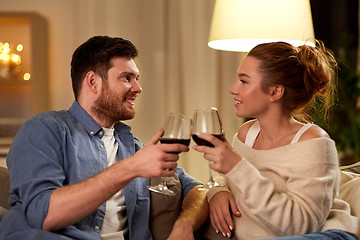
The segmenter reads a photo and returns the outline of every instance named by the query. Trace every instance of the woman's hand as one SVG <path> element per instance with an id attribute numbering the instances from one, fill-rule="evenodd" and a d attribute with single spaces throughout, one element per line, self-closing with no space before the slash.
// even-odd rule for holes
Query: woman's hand
<path id="1" fill-rule="evenodd" d="M 236 205 L 235 199 L 232 194 L 228 192 L 223 191 L 215 194 L 211 199 L 209 203 L 210 221 L 213 227 L 217 233 L 220 232 L 222 233 L 224 237 L 231 237 L 231 231 L 235 228 L 231 216 L 231 212 L 235 217 L 240 217 L 241 214 Z"/>
<path id="2" fill-rule="evenodd" d="M 209 142 L 215 146 L 213 147 L 195 145 L 193 148 L 195 150 L 204 153 L 204 158 L 210 162 L 210 168 L 220 173 L 226 174 L 239 162 L 241 161 L 241 156 L 236 153 L 226 139 L 220 140 L 212 135 L 204 133 L 196 133 L 197 136 Z"/>

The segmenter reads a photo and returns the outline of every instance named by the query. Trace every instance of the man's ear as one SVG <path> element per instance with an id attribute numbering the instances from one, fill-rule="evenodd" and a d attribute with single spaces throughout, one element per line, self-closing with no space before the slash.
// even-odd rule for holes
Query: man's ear
<path id="1" fill-rule="evenodd" d="M 84 79 L 84 83 L 88 89 L 92 92 L 96 94 L 99 90 L 100 92 L 100 84 L 99 80 L 101 80 L 101 79 L 95 72 L 91 71 L 89 71 L 86 75 Z"/>
<path id="2" fill-rule="evenodd" d="M 271 101 L 274 102 L 278 101 L 283 95 L 285 91 L 285 89 L 283 85 L 275 85 L 277 86 L 270 87 L 270 93 Z"/>

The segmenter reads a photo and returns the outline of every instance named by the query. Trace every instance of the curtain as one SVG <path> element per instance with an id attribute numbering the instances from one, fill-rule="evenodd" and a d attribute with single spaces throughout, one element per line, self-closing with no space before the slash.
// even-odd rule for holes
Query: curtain
<path id="1" fill-rule="evenodd" d="M 163 0 L 144 0 L 118 1 L 87 0 L 75 2 L 75 14 L 79 16 L 76 31 L 80 43 L 91 35 L 101 34 L 118 36 L 128 39 L 134 43 L 139 50 L 139 57 L 135 60 L 140 70 L 140 83 L 143 89 L 136 103 L 136 118 L 128 122 L 132 127 L 134 135 L 146 143 L 163 124 L 169 112 L 179 112 L 191 117 L 196 108 L 213 106 L 218 108 L 221 116 L 227 140 L 231 141 L 242 120 L 237 118 L 234 113 L 234 103 L 229 90 L 236 78 L 236 71 L 243 56 L 241 53 L 223 52 L 211 49 L 207 45 L 212 13 L 215 0 L 183 0 L 179 1 Z M 180 154 L 180 165 L 189 173 L 200 180 L 206 182 L 208 177 L 207 162 L 200 153 L 190 150 L 190 152 Z"/>

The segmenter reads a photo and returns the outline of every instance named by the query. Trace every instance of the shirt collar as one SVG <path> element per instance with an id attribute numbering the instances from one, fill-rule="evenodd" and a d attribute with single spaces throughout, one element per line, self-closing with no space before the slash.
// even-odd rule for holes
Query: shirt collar
<path id="1" fill-rule="evenodd" d="M 115 123 L 114 127 L 116 132 L 120 134 L 131 133 L 131 127 L 128 125 L 124 123 L 119 121 L 120 122 Z"/>
<path id="2" fill-rule="evenodd" d="M 97 134 L 99 135 L 100 138 L 102 138 L 103 134 L 98 134 L 100 132 L 104 133 L 101 127 L 85 110 L 79 103 L 75 100 L 72 105 L 69 109 L 69 111 L 79 123 L 83 126 L 90 136 L 93 136 Z"/>

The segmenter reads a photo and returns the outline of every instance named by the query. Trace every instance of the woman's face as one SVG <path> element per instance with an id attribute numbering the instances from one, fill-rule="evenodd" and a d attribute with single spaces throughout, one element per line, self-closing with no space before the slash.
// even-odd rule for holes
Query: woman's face
<path id="1" fill-rule="evenodd" d="M 264 114 L 268 108 L 270 101 L 270 90 L 269 93 L 264 92 L 261 86 L 262 76 L 261 72 L 259 70 L 260 60 L 250 56 L 246 56 L 242 62 L 237 72 L 237 78 L 230 90 L 230 92 L 234 97 L 236 111 L 236 115 L 243 118 L 248 117 L 252 117 L 257 118 L 260 114 Z"/>

